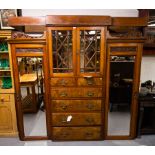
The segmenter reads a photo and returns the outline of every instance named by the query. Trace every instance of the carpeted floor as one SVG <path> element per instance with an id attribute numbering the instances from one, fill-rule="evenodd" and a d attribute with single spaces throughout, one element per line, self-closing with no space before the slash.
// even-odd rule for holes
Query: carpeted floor
<path id="1" fill-rule="evenodd" d="M 52 142 L 51 140 L 45 141 L 21 141 L 17 138 L 0 138 L 0 146 L 146 146 L 155 146 L 155 135 L 144 135 L 140 138 L 138 138 L 134 140 L 113 140 L 95 141 L 79 141 L 61 142 Z"/>

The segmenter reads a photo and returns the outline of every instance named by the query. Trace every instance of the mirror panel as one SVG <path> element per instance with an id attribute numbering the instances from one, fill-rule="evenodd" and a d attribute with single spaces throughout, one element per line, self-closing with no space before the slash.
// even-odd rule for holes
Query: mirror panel
<path id="1" fill-rule="evenodd" d="M 42 57 L 17 57 L 18 68 L 19 72 L 19 76 L 20 84 L 19 83 L 20 88 L 21 100 L 23 114 L 24 130 L 25 136 L 47 136 L 46 125 L 46 116 L 44 106 L 44 84 L 43 80 L 44 76 L 43 69 Z"/>
<path id="2" fill-rule="evenodd" d="M 108 119 L 108 135 L 111 136 L 118 136 L 129 135 L 130 133 L 131 110 L 132 97 L 132 93 L 134 76 L 134 70 L 135 56 L 110 56 L 110 73 L 109 92 L 109 100 Z"/>

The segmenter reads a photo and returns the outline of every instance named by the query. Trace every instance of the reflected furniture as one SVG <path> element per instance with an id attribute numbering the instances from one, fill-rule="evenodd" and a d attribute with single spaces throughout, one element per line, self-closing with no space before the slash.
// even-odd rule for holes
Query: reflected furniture
<path id="1" fill-rule="evenodd" d="M 141 96 L 139 98 L 139 108 L 138 112 L 139 112 L 138 124 L 138 128 L 137 132 L 138 136 L 139 137 L 144 134 L 155 134 L 155 119 L 154 121 L 155 115 L 155 95 L 151 94 L 153 95 L 149 95 Z"/>
<path id="2" fill-rule="evenodd" d="M 35 90 L 38 83 L 39 82 L 43 79 L 40 77 L 41 78 L 37 77 L 38 76 L 34 73 L 29 73 L 31 74 L 24 74 L 20 76 L 20 81 L 22 89 L 23 88 L 27 88 L 27 94 L 22 100 L 22 104 L 24 112 L 25 113 L 36 113 L 38 111 L 40 104 L 39 98 L 38 98 L 36 94 L 36 90 Z M 41 88 L 42 93 L 43 93 L 43 89 L 42 91 L 43 88 Z M 32 93 L 30 93 L 30 88 L 31 90 Z M 42 87 L 42 85 L 40 86 Z"/>
<path id="3" fill-rule="evenodd" d="M 7 43 L 7 39 L 10 38 L 11 38 L 11 31 L 7 30 L 0 30 L 0 137 L 5 136 L 17 136 L 18 133 L 17 130 L 16 114 L 15 107 L 15 101 L 14 92 L 15 94 L 14 86 L 14 82 L 12 66 L 11 53 L 10 48 Z"/>

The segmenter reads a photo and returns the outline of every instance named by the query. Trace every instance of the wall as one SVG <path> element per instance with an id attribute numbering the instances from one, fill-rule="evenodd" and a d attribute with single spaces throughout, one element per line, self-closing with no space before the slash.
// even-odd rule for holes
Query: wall
<path id="1" fill-rule="evenodd" d="M 54 15 L 105 15 L 116 16 L 114 17 L 119 16 L 129 16 L 133 17 L 138 16 L 138 10 L 134 9 L 44 9 L 46 10 L 42 9 L 23 9 L 22 12 L 23 16 L 37 16 Z"/>
<path id="2" fill-rule="evenodd" d="M 138 10 L 134 9 L 91 9 L 87 10 L 81 9 L 75 10 L 77 9 L 49 9 L 44 10 L 42 9 L 23 9 L 22 11 L 22 15 L 25 16 L 37 16 L 54 15 L 108 15 L 116 17 L 118 16 L 123 17 L 137 17 L 138 15 Z M 143 82 L 147 80 L 154 80 L 155 82 L 155 57 L 150 56 L 152 57 L 147 56 L 146 58 L 146 56 L 142 58 L 141 73 L 141 82 Z"/>

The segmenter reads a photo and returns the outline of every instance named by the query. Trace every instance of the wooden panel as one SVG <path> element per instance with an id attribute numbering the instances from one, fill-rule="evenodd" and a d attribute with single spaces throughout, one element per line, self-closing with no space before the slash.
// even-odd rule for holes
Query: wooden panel
<path id="1" fill-rule="evenodd" d="M 51 78 L 51 86 L 74 86 L 75 84 L 76 83 L 75 78 Z"/>
<path id="2" fill-rule="evenodd" d="M 101 111 L 101 100 L 52 100 L 52 107 L 51 107 L 53 110 L 53 112 L 59 112 L 74 111 L 78 112 L 79 111 Z"/>
<path id="3" fill-rule="evenodd" d="M 84 25 L 88 26 L 92 25 L 90 26 L 98 26 L 107 25 L 111 25 L 111 17 L 109 16 L 90 16 L 76 15 L 78 16 L 74 15 L 48 15 L 50 16 L 46 16 L 46 23 L 47 25 L 58 26 L 62 26 L 60 25 L 67 26 L 84 26 Z"/>
<path id="4" fill-rule="evenodd" d="M 4 94 L 2 95 L 1 93 L 0 99 L 0 103 L 9 102 L 10 100 L 10 95 L 8 94 Z"/>
<path id="5" fill-rule="evenodd" d="M 45 25 L 45 17 L 10 17 L 8 21 L 9 26 L 18 26 L 33 25 Z"/>
<path id="6" fill-rule="evenodd" d="M 101 125 L 101 114 L 99 113 L 53 113 L 52 116 L 52 125 L 55 126 L 76 126 L 87 125 L 85 126 L 92 125 Z"/>
<path id="7" fill-rule="evenodd" d="M 96 140 L 101 139 L 101 128 L 99 127 L 54 127 L 53 130 L 53 139 L 56 140 Z"/>
<path id="8" fill-rule="evenodd" d="M 15 103 L 14 98 L 14 94 L 3 94 L 4 97 L 5 95 L 6 99 L 9 95 L 9 100 L 10 102 L 0 102 L 0 136 L 10 136 L 17 135 L 16 119 L 16 115 L 14 101 Z M 0 95 L 2 95 L 1 93 Z M 6 100 L 8 101 L 8 99 Z"/>
<path id="9" fill-rule="evenodd" d="M 3 103 L 4 104 L 0 103 L 0 132 L 3 131 L 3 133 L 6 129 L 7 130 L 11 131 L 12 129 L 12 121 L 11 116 L 12 114 L 10 110 L 10 107 L 9 107 L 7 102 Z"/>
<path id="10" fill-rule="evenodd" d="M 51 96 L 54 98 L 60 98 L 75 97 L 102 97 L 102 88 L 82 88 L 84 89 L 78 88 L 52 88 L 51 91 Z"/>
<path id="11" fill-rule="evenodd" d="M 147 18 L 139 17 L 113 17 L 112 20 L 112 25 L 115 26 L 147 26 L 148 19 Z"/>
<path id="12" fill-rule="evenodd" d="M 102 85 L 102 78 L 96 78 L 89 76 L 82 78 L 78 78 L 78 85 L 81 86 L 87 86 L 98 85 Z"/>

